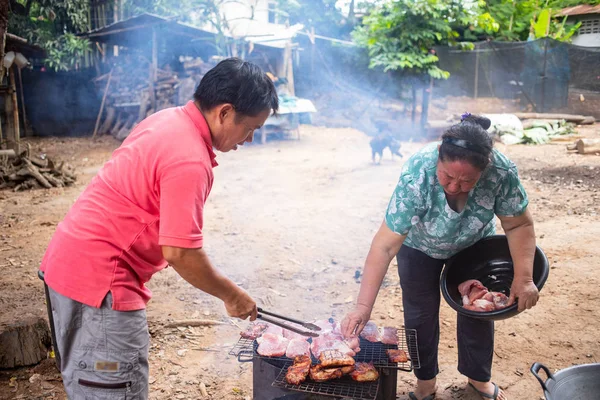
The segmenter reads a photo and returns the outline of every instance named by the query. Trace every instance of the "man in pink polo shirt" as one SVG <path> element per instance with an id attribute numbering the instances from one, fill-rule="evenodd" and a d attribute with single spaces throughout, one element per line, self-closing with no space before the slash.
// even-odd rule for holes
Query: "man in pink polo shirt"
<path id="1" fill-rule="evenodd" d="M 278 107 L 278 99 L 273 83 L 258 66 L 236 59 L 226 59 L 208 72 L 197 87 L 194 97 L 186 106 L 163 110 L 142 121 L 115 152 L 80 196 L 57 228 L 41 264 L 50 301 L 55 344 L 64 384 L 69 399 L 146 399 L 148 395 L 148 349 L 149 339 L 145 308 L 152 294 L 144 285 L 157 272 L 170 265 L 193 286 L 222 300 L 230 316 L 254 320 L 257 314 L 256 303 L 248 294 L 214 267 L 203 249 L 203 208 L 213 184 L 213 168 L 217 165 L 213 148 L 225 153 L 253 140 L 253 134 Z"/>

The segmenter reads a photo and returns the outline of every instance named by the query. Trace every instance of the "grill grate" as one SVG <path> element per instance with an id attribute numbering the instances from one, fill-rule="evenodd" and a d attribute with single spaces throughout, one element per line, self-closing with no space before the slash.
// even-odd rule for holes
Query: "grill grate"
<path id="1" fill-rule="evenodd" d="M 360 337 L 360 345 L 361 351 L 354 357 L 357 362 L 373 362 L 376 367 L 383 368 L 392 368 L 408 372 L 420 368 L 420 363 L 418 351 L 417 335 L 416 330 L 399 328 L 398 331 L 398 345 L 392 345 L 384 344 L 379 342 L 373 343 L 366 340 Z M 386 352 L 387 349 L 401 349 L 407 352 L 409 359 L 406 363 L 392 363 L 389 358 Z"/>
<path id="2" fill-rule="evenodd" d="M 325 382 L 312 382 L 308 380 L 299 385 L 290 385 L 285 379 L 286 371 L 293 363 L 288 359 L 281 371 L 273 383 L 272 386 L 284 389 L 328 396 L 350 398 L 358 400 L 372 400 L 376 399 L 379 388 L 379 379 L 374 382 L 355 382 L 348 375 L 341 378 Z"/>
<path id="3" fill-rule="evenodd" d="M 374 344 L 360 337 L 360 345 L 361 351 L 353 358 L 358 362 L 373 362 L 376 367 L 383 368 L 391 368 L 409 372 L 420 367 L 420 363 L 418 351 L 416 330 L 400 328 L 398 330 L 398 345 L 388 345 L 378 342 Z M 257 353 L 258 344 L 255 340 L 240 338 L 234 347 L 229 352 L 230 355 L 237 357 L 239 362 L 248 362 L 255 358 L 261 358 L 266 360 L 279 361 L 287 363 L 292 361 L 285 356 L 279 357 L 271 357 L 263 356 Z M 387 349 L 401 349 L 407 352 L 410 358 L 406 363 L 394 363 L 390 362 L 386 352 Z M 313 357 L 313 365 L 319 362 Z"/>

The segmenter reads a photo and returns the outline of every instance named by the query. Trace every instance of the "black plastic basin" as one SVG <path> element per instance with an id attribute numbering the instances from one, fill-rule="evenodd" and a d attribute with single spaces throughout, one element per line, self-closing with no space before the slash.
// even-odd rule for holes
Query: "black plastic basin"
<path id="1" fill-rule="evenodd" d="M 441 276 L 440 284 L 443 297 L 450 306 L 459 313 L 470 317 L 489 320 L 500 320 L 509 318 L 519 313 L 516 303 L 502 310 L 487 312 L 480 312 L 468 310 L 462 307 L 462 299 L 457 287 L 463 282 L 470 279 L 477 279 L 490 290 L 504 293 L 509 296 L 514 275 L 512 259 L 509 250 L 507 238 L 503 235 L 495 235 L 481 240 L 472 246 L 463 250 L 448 260 Z M 549 268 L 547 257 L 540 248 L 536 247 L 533 276 L 534 282 L 540 291 L 548 278 Z"/>

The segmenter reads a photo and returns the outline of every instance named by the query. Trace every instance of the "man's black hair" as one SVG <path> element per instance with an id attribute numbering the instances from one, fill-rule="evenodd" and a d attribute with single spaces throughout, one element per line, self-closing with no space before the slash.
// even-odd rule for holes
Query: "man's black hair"
<path id="1" fill-rule="evenodd" d="M 261 68 L 254 64 L 237 58 L 230 58 L 222 61 L 206 73 L 197 87 L 193 98 L 200 103 L 200 107 L 204 110 L 209 110 L 219 105 L 228 103 L 232 105 L 237 113 L 241 115 L 254 117 L 266 110 L 278 111 L 279 102 L 275 87 L 272 81 Z"/>

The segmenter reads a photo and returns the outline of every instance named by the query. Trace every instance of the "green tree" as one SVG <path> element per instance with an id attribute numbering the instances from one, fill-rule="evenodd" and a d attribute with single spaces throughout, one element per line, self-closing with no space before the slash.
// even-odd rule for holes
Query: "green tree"
<path id="1" fill-rule="evenodd" d="M 465 48 L 473 48 L 472 43 L 462 41 L 460 31 L 473 31 L 479 28 L 493 33 L 498 27 L 491 15 L 481 9 L 486 4 L 481 1 L 439 0 L 387 0 L 372 8 L 370 13 L 363 19 L 363 24 L 353 32 L 353 37 L 358 44 L 368 49 L 371 68 L 381 68 L 385 72 L 392 71 L 398 78 L 399 85 L 408 81 L 412 86 L 412 121 L 415 122 L 416 99 L 416 85 L 423 86 L 423 102 L 421 116 L 421 130 L 426 128 L 430 90 L 434 79 L 447 79 L 450 73 L 439 68 L 437 55 L 432 51 L 435 45 L 456 45 Z M 397 93 L 404 93 L 401 85 Z"/>
<path id="2" fill-rule="evenodd" d="M 506 41 L 525 41 L 531 36 L 535 38 L 549 36 L 559 40 L 568 41 L 577 30 L 580 25 L 567 23 L 565 17 L 556 17 L 557 13 L 564 8 L 579 5 L 584 3 L 594 5 L 600 4 L 600 0 L 592 0 L 584 2 L 580 0 L 487 0 L 485 8 L 499 25 L 498 31 L 490 36 L 495 39 Z M 542 29 L 545 34 L 535 33 L 536 23 L 538 27 L 547 25 L 547 15 L 539 25 L 540 17 L 545 11 L 552 17 L 548 29 Z M 487 33 L 477 30 L 477 35 L 484 35 Z"/>
<path id="3" fill-rule="evenodd" d="M 353 33 L 353 37 L 358 44 L 368 49 L 371 68 L 380 67 L 385 71 L 403 70 L 413 75 L 428 75 L 436 79 L 446 79 L 450 74 L 437 66 L 438 57 L 430 51 L 437 45 L 443 44 L 460 46 L 466 48 L 472 47 L 472 43 L 461 41 L 459 29 L 471 31 L 482 29 L 486 32 L 493 32 L 499 28 L 489 13 L 482 10 L 485 3 L 480 1 L 434 0 L 389 0 L 372 9 L 369 15 L 365 16 L 362 26 L 357 27 Z"/>
<path id="4" fill-rule="evenodd" d="M 356 21 L 352 15 L 343 15 L 340 9 L 336 7 L 337 0 L 313 0 L 309 1 L 291 0 L 278 0 L 276 12 L 280 13 L 279 23 L 283 23 L 287 20 L 290 24 L 294 24 L 298 23 L 302 24 L 309 30 L 314 28 L 316 34 L 337 38 L 350 38 L 350 34 L 354 27 Z M 349 14 L 353 14 L 353 7 L 350 7 Z"/>
<path id="5" fill-rule="evenodd" d="M 46 65 L 54 70 L 66 70 L 82 66 L 86 54 L 89 50 L 89 40 L 77 37 L 76 33 L 88 31 L 88 13 L 89 1 L 83 0 L 10 0 L 11 12 L 8 30 L 12 33 L 25 38 L 31 43 L 39 46 L 45 49 L 47 53 Z"/>

